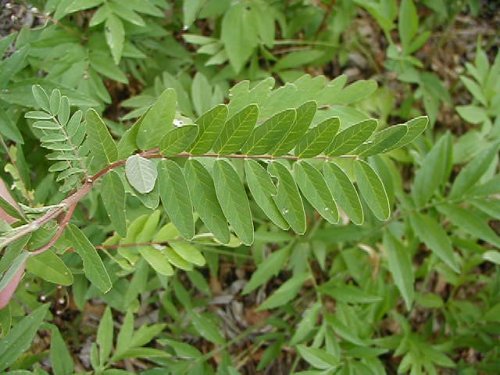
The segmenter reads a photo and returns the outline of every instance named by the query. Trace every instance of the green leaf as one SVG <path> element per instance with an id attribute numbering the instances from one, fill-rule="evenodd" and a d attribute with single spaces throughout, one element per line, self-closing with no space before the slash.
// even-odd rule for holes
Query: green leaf
<path id="1" fill-rule="evenodd" d="M 193 325 L 198 332 L 202 336 L 207 340 L 214 343 L 222 346 L 225 342 L 224 338 L 221 334 L 219 329 L 215 323 L 210 319 L 196 312 L 192 311 L 191 310 L 190 315 Z"/>
<path id="2" fill-rule="evenodd" d="M 247 196 L 243 185 L 236 171 L 228 161 L 224 160 L 216 160 L 214 164 L 214 177 L 215 189 L 219 203 L 225 216 L 232 227 L 237 236 L 241 239 L 243 243 L 249 245 L 253 243 L 254 237 L 254 230 L 252 217 Z"/>
<path id="3" fill-rule="evenodd" d="M 308 65 L 325 55 L 325 50 L 306 49 L 288 53 L 282 58 L 274 65 L 274 70 L 277 72 L 289 69 L 296 68 L 306 65 Z"/>
<path id="4" fill-rule="evenodd" d="M 371 79 L 369 80 L 359 80 L 353 83 L 342 89 L 340 93 L 335 99 L 336 104 L 343 105 L 348 105 L 359 102 L 372 95 L 377 89 L 377 82 Z"/>
<path id="5" fill-rule="evenodd" d="M 291 246 L 286 246 L 279 250 L 272 253 L 264 260 L 257 267 L 256 271 L 252 275 L 249 281 L 245 286 L 242 293 L 245 295 L 251 292 L 260 286 L 264 284 L 274 276 L 277 276 L 279 272 L 283 269 L 284 265 L 289 257 L 290 250 Z"/>
<path id="6" fill-rule="evenodd" d="M 71 224 L 66 229 L 67 236 L 73 247 L 76 251 L 83 261 L 83 268 L 85 275 L 90 282 L 98 288 L 101 292 L 106 293 L 111 289 L 112 285 L 109 275 L 101 259 L 96 250 L 81 230 L 77 227 Z"/>
<path id="7" fill-rule="evenodd" d="M 70 114 L 70 106 L 68 98 L 65 96 L 63 96 L 60 101 L 60 107 L 59 112 L 57 117 L 60 123 L 64 126 L 66 126 L 68 122 Z"/>
<path id="8" fill-rule="evenodd" d="M 158 146 L 163 137 L 171 130 L 176 111 L 177 99 L 176 91 L 170 88 L 165 90 L 151 107 L 145 115 L 140 125 L 137 135 L 137 144 L 141 150 L 146 150 Z"/>
<path id="9" fill-rule="evenodd" d="M 144 194 L 151 192 L 154 188 L 158 174 L 155 164 L 151 160 L 144 158 L 139 155 L 132 155 L 127 160 L 125 166 L 125 171 L 127 179 L 132 187 L 136 189 L 139 193 Z"/>
<path id="10" fill-rule="evenodd" d="M 384 152 L 388 152 L 395 149 L 403 147 L 413 142 L 418 136 L 424 132 L 427 127 L 429 120 L 427 116 L 421 116 L 411 120 L 404 124 L 407 128 L 407 132 L 397 143 L 390 147 L 386 148 Z"/>
<path id="11" fill-rule="evenodd" d="M 191 93 L 193 105 L 196 110 L 196 113 L 200 114 L 204 113 L 210 109 L 213 98 L 212 97 L 212 87 L 205 76 L 199 72 L 197 72 L 194 77 L 192 83 L 191 89 Z"/>
<path id="12" fill-rule="evenodd" d="M 204 266 L 207 263 L 201 252 L 194 246 L 186 242 L 178 241 L 171 241 L 170 245 L 174 251 L 186 261 L 200 267 Z"/>
<path id="13" fill-rule="evenodd" d="M 167 242 L 173 240 L 178 239 L 179 235 L 179 231 L 177 229 L 173 224 L 174 223 L 167 223 L 158 230 L 153 237 L 153 241 L 156 242 Z"/>
<path id="14" fill-rule="evenodd" d="M 409 252 L 389 231 L 384 231 L 383 243 L 388 262 L 388 268 L 393 278 L 395 283 L 401 294 L 406 304 L 407 310 L 410 310 L 415 297 L 414 294 L 414 274 L 412 266 L 411 254 Z"/>
<path id="15" fill-rule="evenodd" d="M 125 237 L 127 233 L 126 214 L 126 203 L 125 190 L 122 181 L 117 172 L 111 171 L 106 175 L 104 176 L 101 188 L 101 196 L 108 216 L 115 230 L 121 237 Z"/>
<path id="16" fill-rule="evenodd" d="M 132 341 L 134 326 L 134 317 L 131 309 L 128 309 L 123 320 L 120 330 L 117 337 L 115 354 L 114 354 L 113 358 L 121 353 L 125 352 L 129 348 Z"/>
<path id="17" fill-rule="evenodd" d="M 438 188 L 448 180 L 448 167 L 451 161 L 451 136 L 448 134 L 441 137 L 426 156 L 422 162 L 422 166 L 416 173 L 414 183 L 412 189 L 412 195 L 417 207 L 421 207 L 428 202 Z"/>
<path id="18" fill-rule="evenodd" d="M 231 65 L 237 74 L 241 70 L 253 52 L 258 43 L 257 27 L 258 19 L 253 11 L 244 3 L 237 3 L 230 6 L 223 16 L 221 28 L 221 40 L 223 43 Z"/>
<path id="19" fill-rule="evenodd" d="M 104 2 L 104 0 L 72 0 L 66 8 L 64 12 L 65 14 L 69 14 L 80 11 L 96 7 Z"/>
<path id="20" fill-rule="evenodd" d="M 4 59 L 0 62 L 0 88 L 4 89 L 10 80 L 21 70 L 27 65 L 27 59 L 30 49 L 29 45 L 25 44 L 22 48 L 18 49 L 14 52 L 8 57 Z"/>
<path id="21" fill-rule="evenodd" d="M 286 135 L 288 130 L 291 128 L 296 118 L 296 111 L 293 109 L 288 109 L 276 114 L 254 129 L 250 135 L 247 141 L 241 149 L 242 153 L 252 155 L 266 154 L 274 148 L 276 144 L 276 139 L 280 139 Z"/>
<path id="22" fill-rule="evenodd" d="M 124 26 L 122 22 L 118 17 L 111 13 L 107 18 L 105 24 L 105 35 L 106 41 L 110 49 L 114 62 L 114 63 L 118 65 L 121 59 L 122 55 L 125 38 L 125 33 Z"/>
<path id="23" fill-rule="evenodd" d="M 402 0 L 399 11 L 399 17 L 398 26 L 399 34 L 403 48 L 403 51 L 406 51 L 409 47 L 413 38 L 417 34 L 419 21 L 416 8 L 412 0 Z"/>
<path id="24" fill-rule="evenodd" d="M 207 2 L 204 0 L 183 0 L 183 16 L 184 28 L 186 29 L 196 20 L 198 12 L 202 9 L 203 5 Z"/>
<path id="25" fill-rule="evenodd" d="M 176 226 L 183 237 L 190 239 L 194 236 L 195 232 L 194 222 L 190 195 L 189 190 L 182 171 L 178 164 L 170 160 L 162 160 L 159 165 L 159 188 L 162 205 L 173 223 Z"/>
<path id="26" fill-rule="evenodd" d="M 456 178 L 451 189 L 449 196 L 452 199 L 461 197 L 469 191 L 480 179 L 488 169 L 498 153 L 498 142 L 482 151 L 469 162 L 460 172 Z"/>
<path id="27" fill-rule="evenodd" d="M 13 260 L 11 265 L 2 277 L 0 284 L 0 292 L 4 290 L 10 283 L 14 279 L 18 272 L 22 268 L 24 269 L 26 262 L 29 257 L 29 253 L 26 251 L 21 251 L 21 253 Z"/>
<path id="28" fill-rule="evenodd" d="M 218 240 L 223 243 L 228 243 L 230 239 L 230 235 L 226 219 L 222 210 L 218 202 L 213 180 L 209 173 L 199 161 L 191 159 L 186 161 L 185 166 L 185 175 L 193 205 L 196 211 L 209 230 L 213 233 Z"/>
<path id="29" fill-rule="evenodd" d="M 29 315 L 25 317 L 16 324 L 14 326 L 7 335 L 0 340 L 0 371 L 6 370 L 9 367 L 30 347 L 31 343 L 44 319 L 51 304 L 45 304 L 40 306 Z"/>
<path id="30" fill-rule="evenodd" d="M 227 155 L 239 151 L 241 147 L 245 142 L 255 126 L 259 112 L 258 106 L 254 104 L 251 104 L 237 113 L 226 122 L 217 139 L 213 147 L 215 152 L 221 155 Z"/>
<path id="31" fill-rule="evenodd" d="M 471 79 L 465 76 L 460 76 L 460 79 L 465 86 L 466 86 L 468 90 L 474 97 L 477 100 L 485 107 L 489 106 L 488 105 L 487 100 L 480 86 L 475 82 Z"/>
<path id="32" fill-rule="evenodd" d="M 145 214 L 135 219 L 128 227 L 127 236 L 121 239 L 120 239 L 119 245 L 137 243 L 137 236 L 141 233 L 144 226 L 146 222 L 154 213 L 150 215 Z M 131 249 L 127 247 L 122 247 L 117 250 L 119 255 L 127 259 L 129 263 L 134 264 L 138 261 L 139 257 L 135 249 Z"/>
<path id="33" fill-rule="evenodd" d="M 500 200 L 494 198 L 494 196 L 489 199 L 488 198 L 471 200 L 471 203 L 477 208 L 491 217 L 497 220 L 500 220 Z"/>
<path id="34" fill-rule="evenodd" d="M 438 222 L 434 220 L 431 216 L 418 213 L 414 213 L 410 218 L 411 225 L 414 230 L 416 235 L 420 241 L 424 242 L 427 247 L 440 259 L 453 270 L 458 273 L 460 269 L 460 266 L 452 247 L 451 242 L 445 231 Z"/>
<path id="35" fill-rule="evenodd" d="M 39 254 L 28 258 L 26 265 L 26 269 L 31 273 L 49 282 L 66 286 L 73 284 L 73 275 L 62 259 L 51 250 L 49 250 Z"/>
<path id="36" fill-rule="evenodd" d="M 465 231 L 471 235 L 484 241 L 489 243 L 494 246 L 500 249 L 500 236 L 497 235 L 494 230 L 473 211 L 469 209 L 465 209 L 459 206 L 447 204 L 449 205 L 441 205 L 437 206 L 437 209 L 446 216 L 447 220 Z"/>
<path id="37" fill-rule="evenodd" d="M 25 118 L 31 119 L 42 120 L 53 120 L 53 118 L 51 114 L 43 111 L 30 111 L 25 114 Z M 56 127 L 57 129 L 57 125 L 53 125 Z M 50 121 L 51 123 L 53 122 L 51 121 Z"/>
<path id="38" fill-rule="evenodd" d="M 74 374 L 74 369 L 73 360 L 69 351 L 64 341 L 58 328 L 54 326 L 52 329 L 52 333 L 50 343 L 50 359 L 51 365 L 54 375 L 70 375 Z"/>
<path id="39" fill-rule="evenodd" d="M 325 351 L 318 348 L 311 347 L 307 347 L 304 345 L 298 345 L 297 349 L 302 358 L 309 363 L 312 367 L 323 370 L 333 370 L 339 366 L 340 362 L 338 358 L 331 354 Z"/>
<path id="40" fill-rule="evenodd" d="M 0 259 L 0 274 L 3 274 L 6 276 L 4 273 L 12 266 L 15 260 L 23 251 L 23 250 L 31 239 L 32 235 L 27 235 L 13 241 L 7 248 L 8 250 L 4 253 Z M 24 267 L 17 267 L 17 271 L 13 273 L 20 272 L 24 272 Z M 3 286 L 0 290 L 2 293 Z M 22 265 L 22 262 L 19 263 Z M 2 239 L 6 237 L 2 237 Z"/>
<path id="41" fill-rule="evenodd" d="M 163 350 L 147 347 L 133 347 L 120 355 L 114 358 L 118 361 L 125 359 L 140 358 L 148 360 L 155 361 L 163 359 L 163 360 L 167 360 L 172 356 Z M 120 371 L 124 371 L 116 375 L 122 375 L 129 374 L 129 372 L 122 370 Z M 121 370 L 108 370 L 103 373 L 107 375 L 112 371 L 119 371 Z"/>
<path id="42" fill-rule="evenodd" d="M 246 180 L 249 189 L 254 199 L 257 204 L 271 221 L 280 228 L 284 230 L 289 228 L 288 224 L 281 214 L 274 201 L 273 196 L 277 194 L 277 189 L 267 171 L 255 160 L 248 159 L 244 161 Z"/>
<path id="43" fill-rule="evenodd" d="M 472 124 L 480 124 L 484 122 L 488 121 L 488 114 L 485 108 L 472 105 L 467 105 L 463 106 L 456 106 L 456 110 L 459 115 L 466 121 Z"/>
<path id="44" fill-rule="evenodd" d="M 366 347 L 370 344 L 365 341 L 361 339 L 355 331 L 354 333 L 352 328 L 348 326 L 337 317 L 329 314 L 326 318 L 328 324 L 335 332 L 339 336 L 343 339 L 351 343 L 361 347 Z"/>
<path id="45" fill-rule="evenodd" d="M 294 164 L 294 171 L 297 183 L 302 193 L 312 206 L 317 210 L 319 214 L 329 222 L 333 224 L 338 223 L 339 219 L 338 209 L 330 191 L 321 173 L 312 165 L 309 162 L 301 161 Z"/>
<path id="46" fill-rule="evenodd" d="M 363 197 L 367 204 L 378 219 L 383 221 L 388 219 L 390 216 L 390 205 L 385 188 L 379 176 L 368 163 L 362 160 L 355 160 L 354 167 L 357 185 L 362 197 Z"/>
<path id="47" fill-rule="evenodd" d="M 44 89 L 39 85 L 34 85 L 33 84 L 32 89 L 33 96 L 38 106 L 44 110 L 48 112 L 50 111 L 49 102 L 49 98 Z"/>
<path id="48" fill-rule="evenodd" d="M 96 168 L 102 168 L 107 166 L 117 160 L 118 154 L 116 145 L 105 124 L 97 112 L 90 108 L 86 113 L 86 126 L 87 142 L 90 152 L 93 157 Z"/>
<path id="49" fill-rule="evenodd" d="M 370 137 L 377 127 L 377 120 L 369 119 L 355 124 L 344 130 L 338 133 L 324 154 L 331 156 L 343 155 L 355 149 Z"/>
<path id="50" fill-rule="evenodd" d="M 173 156 L 178 154 L 188 149 L 195 139 L 197 135 L 198 131 L 198 127 L 195 125 L 183 125 L 185 126 L 178 127 L 171 130 L 165 135 L 161 141 L 160 146 L 160 150 L 163 155 L 168 156 Z"/>
<path id="51" fill-rule="evenodd" d="M 303 203 L 297 186 L 288 168 L 279 162 L 274 162 L 268 165 L 268 169 L 269 173 L 276 177 L 278 181 L 276 194 L 273 198 L 278 208 L 285 219 L 296 233 L 301 234 L 305 233 L 306 227 L 306 221 Z"/>
<path id="52" fill-rule="evenodd" d="M 158 273 L 165 276 L 174 276 L 174 271 L 172 267 L 169 262 L 168 258 L 163 251 L 151 246 L 145 246 L 138 248 L 141 255 L 154 270 Z"/>
<path id="53" fill-rule="evenodd" d="M 305 103 L 296 109 L 296 118 L 286 134 L 276 145 L 275 149 L 272 151 L 272 155 L 277 156 L 283 155 L 289 152 L 299 141 L 303 137 L 310 125 L 316 112 L 317 106 L 316 102 L 310 101 Z"/>
<path id="54" fill-rule="evenodd" d="M 359 146 L 354 152 L 360 156 L 366 157 L 375 155 L 381 153 L 383 153 L 392 148 L 399 143 L 408 131 L 408 127 L 405 125 L 396 125 L 385 129 L 379 132 L 374 135 L 373 139 Z"/>
<path id="55" fill-rule="evenodd" d="M 350 303 L 355 304 L 370 304 L 379 302 L 383 299 L 376 295 L 370 294 L 360 288 L 353 285 L 338 285 L 336 280 L 333 280 L 324 284 L 319 287 L 319 291 L 324 294 L 328 295 L 332 297 L 338 302 Z"/>
<path id="56" fill-rule="evenodd" d="M 12 140 L 17 143 L 22 144 L 24 143 L 22 135 L 18 128 L 16 123 L 12 120 L 8 113 L 2 108 L 0 108 L 0 134 Z"/>
<path id="57" fill-rule="evenodd" d="M 144 115 L 135 122 L 131 127 L 127 129 L 120 139 L 117 145 L 118 153 L 118 158 L 122 159 L 126 158 L 135 152 L 138 148 L 136 141 L 137 136 L 140 125 L 144 116 Z"/>
<path id="58" fill-rule="evenodd" d="M 290 341 L 290 345 L 295 345 L 300 342 L 304 341 L 310 333 L 314 331 L 317 326 L 317 320 L 320 310 L 321 312 L 322 305 L 320 302 L 316 302 L 304 312 L 303 316 L 301 320 L 297 326 L 292 337 Z"/>
<path id="59" fill-rule="evenodd" d="M 295 275 L 290 279 L 288 280 L 282 285 L 269 297 L 258 307 L 257 311 L 276 308 L 284 305 L 296 297 L 302 286 L 306 280 L 310 278 L 310 276 L 307 272 L 299 275 Z"/>
<path id="60" fill-rule="evenodd" d="M 176 251 L 169 247 L 164 248 L 164 252 L 169 262 L 175 266 L 176 267 L 186 271 L 190 271 L 193 270 L 193 265 L 180 256 Z"/>
<path id="61" fill-rule="evenodd" d="M 136 238 L 135 236 L 135 241 L 139 243 L 145 243 L 150 241 L 157 232 L 158 222 L 159 224 L 161 214 L 159 210 L 154 210 L 151 214 L 147 215 L 147 218 L 142 227 L 138 232 Z"/>
<path id="62" fill-rule="evenodd" d="M 189 152 L 195 155 L 203 154 L 209 151 L 212 147 L 225 123 L 227 118 L 228 110 L 227 106 L 222 103 L 205 113 L 195 121 L 199 128 L 197 136 Z"/>
<path id="63" fill-rule="evenodd" d="M 111 12 L 115 14 L 124 20 L 138 26 L 145 26 L 145 21 L 133 10 L 131 8 L 129 4 L 115 1 L 110 1 L 105 4 L 110 8 Z M 126 57 L 132 57 L 131 55 Z M 125 50 L 124 53 L 125 56 Z"/>
<path id="64" fill-rule="evenodd" d="M 99 346 L 99 360 L 100 366 L 104 366 L 109 358 L 110 356 L 113 344 L 113 319 L 110 308 L 111 307 L 107 306 L 101 319 L 98 327 L 96 341 Z"/>
<path id="65" fill-rule="evenodd" d="M 325 163 L 323 167 L 323 172 L 327 185 L 331 192 L 333 197 L 340 206 L 345 212 L 354 224 L 361 225 L 364 221 L 364 215 L 359 196 L 354 186 L 345 172 L 340 167 L 333 163 Z"/>
<path id="66" fill-rule="evenodd" d="M 5 199 L 0 194 L 0 210 L 3 210 L 4 213 L 14 218 L 19 220 L 23 220 L 23 215 L 21 209 L 16 205 L 14 206 L 15 201 L 11 202 L 10 202 Z M 0 183 L 0 190 L 2 186 L 3 185 L 1 180 Z"/>
<path id="67" fill-rule="evenodd" d="M 499 251 L 492 250 L 485 252 L 483 255 L 483 259 L 484 259 L 491 262 L 497 264 L 495 265 L 500 265 L 500 253 Z"/>
<path id="68" fill-rule="evenodd" d="M 308 131 L 295 149 L 294 154 L 301 158 L 310 158 L 316 156 L 326 150 L 331 143 L 340 126 L 340 121 L 338 117 L 334 117 L 324 120 L 315 127 Z"/>
<path id="69" fill-rule="evenodd" d="M 170 339 L 161 339 L 157 341 L 161 344 L 168 346 L 173 348 L 177 356 L 183 358 L 191 358 L 195 359 L 203 357 L 201 353 L 196 347 L 183 342 L 177 341 Z"/>

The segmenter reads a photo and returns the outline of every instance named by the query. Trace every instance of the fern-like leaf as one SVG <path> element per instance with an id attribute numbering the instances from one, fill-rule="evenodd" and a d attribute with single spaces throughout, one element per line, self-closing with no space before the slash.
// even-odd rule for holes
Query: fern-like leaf
<path id="1" fill-rule="evenodd" d="M 82 123 L 82 112 L 78 110 L 70 116 L 71 110 L 69 101 L 66 96 L 62 96 L 59 90 L 53 90 L 49 97 L 41 86 L 37 85 L 33 87 L 33 94 L 38 105 L 43 110 L 37 111 L 31 111 L 25 114 L 26 118 L 35 120 L 32 125 L 35 130 L 38 134 L 43 148 L 53 151 L 46 156 L 50 160 L 55 161 L 49 169 L 49 171 L 58 173 L 56 180 L 64 182 L 59 190 L 66 192 L 78 186 L 85 176 L 87 171 L 85 162 L 87 151 L 81 147 L 86 135 L 85 128 Z"/>

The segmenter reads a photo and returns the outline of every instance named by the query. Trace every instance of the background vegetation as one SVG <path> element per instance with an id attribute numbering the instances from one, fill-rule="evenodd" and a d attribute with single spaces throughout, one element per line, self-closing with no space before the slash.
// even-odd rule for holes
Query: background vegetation
<path id="1" fill-rule="evenodd" d="M 0 264 L 0 370 L 13 374 L 132 373 L 159 374 L 291 374 L 496 374 L 500 366 L 500 214 L 498 160 L 500 133 L 500 67 L 498 26 L 500 18 L 497 2 L 474 0 L 126 0 L 56 0 L 24 2 L 0 0 L 0 136 L 0 238 L 2 246 Z M 209 142 L 198 131 L 202 124 L 243 109 L 251 124 L 274 118 L 266 127 L 279 130 L 279 116 L 307 116 L 306 102 L 312 105 L 314 130 L 293 140 L 288 150 L 277 152 L 277 140 L 255 130 L 248 142 L 233 149 L 223 137 Z M 160 146 L 160 156 L 205 153 L 212 148 L 231 159 L 235 153 L 285 155 L 292 161 L 305 157 L 335 158 L 317 175 L 316 161 L 295 164 L 293 178 L 285 164 L 272 162 L 266 173 L 263 161 L 225 160 L 158 162 L 150 149 Z M 124 162 L 97 183 L 85 179 L 117 162 Z M 331 191 L 340 208 L 336 217 L 328 189 L 343 176 L 348 180 Z M 216 186 L 207 211 L 196 197 L 206 198 L 213 179 Z M 91 185 L 91 191 L 75 203 L 64 198 Z M 183 181 L 179 188 L 159 189 L 163 181 Z M 350 148 L 336 134 L 339 127 L 345 139 L 356 139 Z M 32 225 L 51 214 L 40 230 Z M 374 128 L 363 136 L 357 125 Z M 175 125 L 166 135 L 165 118 Z M 238 128 L 246 125 L 242 118 L 231 123 Z M 195 207 L 196 228 L 188 214 Z"/>

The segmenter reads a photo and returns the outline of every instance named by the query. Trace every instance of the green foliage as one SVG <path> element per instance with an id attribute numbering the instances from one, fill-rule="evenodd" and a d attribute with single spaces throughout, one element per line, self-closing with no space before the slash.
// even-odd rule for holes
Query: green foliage
<path id="1" fill-rule="evenodd" d="M 499 82 L 500 57 L 493 56 L 488 35 L 476 43 L 473 62 L 460 66 L 470 46 L 447 52 L 451 45 L 460 44 L 469 33 L 456 32 L 457 21 L 473 25 L 479 13 L 483 23 L 489 16 L 477 1 L 347 0 L 332 2 L 230 0 L 37 0 L 30 11 L 39 26 L 22 28 L 0 40 L 0 154 L 5 161 L 0 174 L 0 369 L 11 373 L 180 374 L 229 374 L 280 371 L 308 374 L 435 374 L 447 371 L 471 374 L 495 374 L 499 359 L 497 337 L 500 330 L 499 267 Z"/>
<path id="2" fill-rule="evenodd" d="M 83 270 L 88 280 L 104 293 L 110 290 L 111 286 L 111 282 L 108 274 L 102 261 L 93 245 L 89 241 L 82 232 L 82 231 L 75 226 L 71 225 L 68 228 L 67 233 L 68 239 L 82 259 L 83 263 Z"/>
<path id="3" fill-rule="evenodd" d="M 42 147 L 52 151 L 47 157 L 51 160 L 57 161 L 49 169 L 50 172 L 58 172 L 57 181 L 64 181 L 64 185 L 60 188 L 63 192 L 67 192 L 77 185 L 86 171 L 84 164 L 85 153 L 81 151 L 82 143 L 87 132 L 82 124 L 82 111 L 77 111 L 70 117 L 70 105 L 67 96 L 61 96 L 60 90 L 54 90 L 51 94 L 49 98 L 41 86 L 33 86 L 33 92 L 37 105 L 42 108 L 42 111 L 31 111 L 26 113 L 26 118 L 36 120 L 32 125 L 35 131 L 39 131 L 39 137 Z M 100 144 L 98 139 L 94 142 L 89 141 L 90 144 Z M 89 126 L 89 117 L 87 114 L 87 126 Z M 95 132 L 96 137 L 100 136 Z"/>
<path id="4" fill-rule="evenodd" d="M 40 306 L 29 315 L 25 317 L 6 335 L 0 340 L 0 367 L 2 371 L 10 367 L 22 353 L 30 347 L 31 343 L 44 319 L 49 307 L 48 303 Z"/>

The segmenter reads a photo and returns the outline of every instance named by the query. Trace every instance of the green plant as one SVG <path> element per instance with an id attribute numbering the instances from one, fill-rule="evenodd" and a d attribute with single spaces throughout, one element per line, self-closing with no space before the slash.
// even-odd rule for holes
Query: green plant
<path id="1" fill-rule="evenodd" d="M 103 121 L 93 109 L 88 110 L 82 124 L 82 111 L 77 111 L 71 116 L 69 100 L 56 89 L 49 97 L 40 86 L 34 86 L 33 91 L 39 110 L 26 113 L 43 147 L 51 151 L 46 157 L 55 161 L 48 172 L 59 172 L 56 181 L 64 181 L 61 192 L 77 189 L 54 207 L 38 207 L 39 215 L 27 213 L 3 202 L 20 220 L 3 233 L 2 248 L 17 241 L 58 219 L 59 225 L 49 242 L 37 249 L 26 243 L 31 256 L 43 253 L 54 245 L 63 234 L 79 202 L 99 184 L 100 194 L 112 225 L 122 238 L 127 238 L 126 191 L 139 198 L 148 209 L 155 209 L 160 199 L 168 217 L 187 241 L 200 235 L 205 241 L 210 237 L 222 244 L 229 244 L 231 229 L 243 244 L 251 245 L 255 239 L 249 203 L 237 170 L 244 167 L 247 183 L 256 203 L 277 226 L 303 234 L 306 230 L 306 217 L 299 189 L 314 209 L 329 222 L 339 222 L 337 203 L 355 224 L 363 224 L 365 214 L 351 178 L 355 180 L 362 196 L 378 220 L 387 220 L 390 214 L 390 206 L 382 181 L 373 168 L 361 158 L 390 151 L 409 143 L 425 130 L 427 120 L 420 118 L 376 133 L 376 120 L 364 120 L 339 131 L 341 121 L 327 105 L 341 97 L 345 104 L 358 100 L 357 95 L 348 95 L 361 86 L 372 87 L 372 82 L 362 82 L 343 88 L 343 77 L 329 83 L 320 77 L 314 78 L 305 76 L 294 83 L 273 91 L 273 80 L 266 80 L 250 90 L 246 81 L 233 88 L 229 105 L 217 105 L 190 123 L 175 118 L 176 92 L 168 88 L 116 144 Z M 70 226 L 65 237 L 82 258 L 85 275 L 104 293 L 111 288 L 109 277 L 93 246 L 76 226 Z M 191 246 L 174 243 L 165 251 L 146 247 L 138 252 L 153 266 L 159 267 L 159 261 L 166 264 L 163 274 L 172 275 L 168 262 L 175 264 L 175 256 L 180 256 L 184 261 L 204 264 L 203 256 Z M 157 210 L 152 216 L 143 218 L 145 227 L 137 239 L 138 243 L 151 241 L 174 241 L 177 236 L 151 239 L 144 233 L 154 233 L 160 217 Z M 21 251 L 6 275 L 15 275 L 23 269 L 28 253 Z M 193 208 L 205 226 L 200 234 L 196 232 Z M 306 90 L 308 84 L 319 80 L 323 83 L 314 90 Z M 131 253 L 125 260 L 134 265 L 140 257 Z M 115 172 L 124 166 L 127 185 L 125 189 L 123 176 Z M 4 287 L 10 286 L 13 280 L 4 280 Z M 317 124 L 310 125 L 316 116 Z M 269 163 L 266 169 L 260 162 Z"/>
<path id="2" fill-rule="evenodd" d="M 365 1 L 157 0 L 121 2 L 113 0 L 54 0 L 5 6 L 0 18 L 12 8 L 35 18 L 34 27 L 24 27 L 0 40 L 0 153 L 3 161 L 0 177 L 0 369 L 8 373 L 182 374 L 293 373 L 314 374 L 457 373 L 496 374 L 500 354 L 496 342 L 500 328 L 498 204 L 498 57 L 492 58 L 490 30 L 476 43 L 462 25 L 486 25 L 492 6 L 472 1 Z M 475 58 L 459 79 L 460 65 L 475 49 Z"/>

